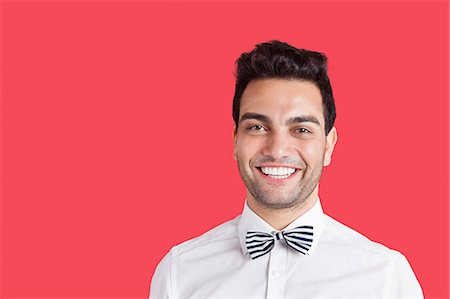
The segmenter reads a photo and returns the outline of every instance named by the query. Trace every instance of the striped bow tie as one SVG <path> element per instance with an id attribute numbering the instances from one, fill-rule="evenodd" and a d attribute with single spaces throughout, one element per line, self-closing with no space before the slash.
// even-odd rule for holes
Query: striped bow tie
<path id="1" fill-rule="evenodd" d="M 268 253 L 272 250 L 275 245 L 275 241 L 283 239 L 287 244 L 288 246 L 305 255 L 311 246 L 313 234 L 313 226 L 301 226 L 285 231 L 268 233 L 256 231 L 248 231 L 246 237 L 246 244 L 249 254 L 252 259 L 255 259 Z"/>

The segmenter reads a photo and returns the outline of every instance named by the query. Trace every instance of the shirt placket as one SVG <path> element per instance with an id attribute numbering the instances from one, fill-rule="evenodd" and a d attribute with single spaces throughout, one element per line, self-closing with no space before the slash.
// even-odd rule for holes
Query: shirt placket
<path id="1" fill-rule="evenodd" d="M 270 252 L 270 256 L 268 269 L 267 288 L 267 298 L 281 298 L 284 296 L 285 278 L 286 271 L 285 270 L 287 254 L 286 246 L 279 241 L 276 241 L 275 246 Z"/>

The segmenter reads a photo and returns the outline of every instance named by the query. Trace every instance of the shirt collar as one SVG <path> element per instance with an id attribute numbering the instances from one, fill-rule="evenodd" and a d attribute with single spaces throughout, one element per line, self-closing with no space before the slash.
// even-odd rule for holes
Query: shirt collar
<path id="1" fill-rule="evenodd" d="M 243 211 L 239 223 L 237 227 L 239 239 L 243 253 L 247 255 L 246 238 L 247 231 L 253 230 L 270 233 L 277 230 L 272 227 L 248 207 L 247 201 L 245 201 Z M 288 230 L 303 225 L 312 225 L 314 234 L 313 242 L 308 252 L 308 255 L 312 255 L 322 232 L 324 223 L 324 214 L 319 197 L 312 208 L 288 225 L 284 230 Z"/>

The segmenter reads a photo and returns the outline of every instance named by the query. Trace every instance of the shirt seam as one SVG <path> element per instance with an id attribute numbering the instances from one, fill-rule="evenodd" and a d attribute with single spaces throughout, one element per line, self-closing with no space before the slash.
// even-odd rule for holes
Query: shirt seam
<path id="1" fill-rule="evenodd" d="M 400 258 L 401 258 L 401 254 L 399 254 L 395 259 L 390 262 L 390 266 L 388 269 L 386 276 L 385 286 L 384 290 L 383 295 L 384 298 L 388 298 L 390 297 L 389 294 L 391 293 L 394 276 L 395 265 Z"/>
<path id="2" fill-rule="evenodd" d="M 173 294 L 174 278 L 173 279 L 174 274 L 173 263 L 174 265 L 174 260 L 173 251 L 171 250 L 170 252 L 171 256 L 169 270 L 169 285 L 168 298 L 174 298 L 172 294 Z"/>
<path id="3" fill-rule="evenodd" d="M 200 242 L 194 246 L 189 247 L 188 248 L 189 244 L 183 245 L 183 243 L 174 247 L 174 252 L 172 252 L 172 254 L 174 258 L 179 256 L 183 254 L 187 251 L 194 250 L 199 247 L 203 246 L 212 242 L 220 241 L 224 240 L 228 238 L 236 238 L 236 236 L 231 236 L 236 233 L 234 232 L 230 232 L 227 234 L 222 236 L 218 236 L 212 239 L 202 241 L 198 241 Z"/>

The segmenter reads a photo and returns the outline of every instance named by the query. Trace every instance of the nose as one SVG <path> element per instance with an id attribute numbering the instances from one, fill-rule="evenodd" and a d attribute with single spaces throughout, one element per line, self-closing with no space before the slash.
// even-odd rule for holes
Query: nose
<path id="1" fill-rule="evenodd" d="M 265 146 L 263 152 L 264 155 L 272 156 L 276 160 L 283 158 L 289 157 L 291 153 L 292 149 L 292 142 L 289 135 L 284 134 L 280 132 L 272 132 L 268 138 Z"/>

